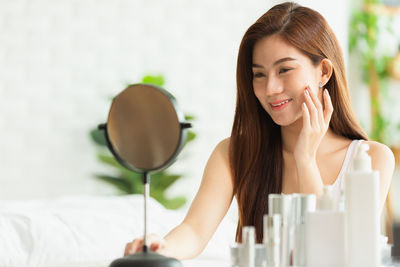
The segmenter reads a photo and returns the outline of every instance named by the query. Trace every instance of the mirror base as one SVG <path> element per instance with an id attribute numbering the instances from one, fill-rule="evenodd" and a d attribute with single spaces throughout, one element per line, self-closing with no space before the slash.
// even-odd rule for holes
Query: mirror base
<path id="1" fill-rule="evenodd" d="M 109 267 L 182 267 L 182 264 L 178 260 L 160 255 L 160 254 L 149 251 L 150 252 L 140 252 L 117 259 L 112 262 Z"/>

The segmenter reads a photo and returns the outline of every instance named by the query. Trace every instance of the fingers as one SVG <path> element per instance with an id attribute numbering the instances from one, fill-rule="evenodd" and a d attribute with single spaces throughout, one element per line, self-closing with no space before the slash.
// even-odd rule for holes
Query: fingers
<path id="1" fill-rule="evenodd" d="M 308 85 L 308 88 L 306 90 L 308 91 L 312 101 L 316 108 L 318 112 L 318 113 L 322 113 L 323 109 L 322 105 L 317 96 L 315 93 L 315 91 L 314 93 Z"/>
<path id="2" fill-rule="evenodd" d="M 165 244 L 166 244 L 164 239 L 160 239 L 162 240 L 159 240 L 152 242 L 150 246 L 150 250 L 155 251 L 159 251 L 163 249 L 164 247 L 165 249 Z"/>
<path id="3" fill-rule="evenodd" d="M 137 238 L 139 239 L 135 239 L 131 242 L 127 243 L 125 248 L 124 255 L 125 256 L 136 253 L 142 250 L 143 244 L 143 238 Z"/>
<path id="4" fill-rule="evenodd" d="M 302 105 L 303 128 L 309 128 L 311 127 L 310 122 L 310 116 L 309 111 L 306 104 L 304 102 Z"/>
<path id="5" fill-rule="evenodd" d="M 326 124 L 329 124 L 333 111 L 333 106 L 329 93 L 327 89 L 325 89 L 323 93 L 324 103 L 325 103 L 324 116 L 324 120 Z"/>
<path id="6" fill-rule="evenodd" d="M 325 129 L 329 126 L 329 124 L 333 111 L 333 106 L 327 89 L 323 90 L 323 94 L 324 108 L 322 105 L 316 94 L 308 87 L 305 91 L 305 102 L 310 113 L 311 121 L 310 121 L 314 127 L 320 126 L 320 130 Z"/>
<path id="7" fill-rule="evenodd" d="M 311 96 L 310 90 L 308 89 L 306 89 L 304 93 L 305 95 L 305 102 L 310 115 L 310 120 L 311 126 L 316 127 L 318 127 L 320 124 L 319 111 L 316 106 Z"/>
<path id="8" fill-rule="evenodd" d="M 148 242 L 147 243 L 149 247 L 150 250 L 155 251 L 156 251 L 162 248 L 165 243 L 164 239 L 155 234 L 151 234 L 146 238 L 148 238 Z"/>
<path id="9" fill-rule="evenodd" d="M 147 236 L 147 244 L 150 250 L 154 251 L 158 251 L 164 248 L 165 248 L 166 244 L 165 240 L 159 237 L 159 236 L 155 234 L 151 234 Z M 143 245 L 144 245 L 144 241 L 143 237 L 135 239 L 131 242 L 127 243 L 125 248 L 124 255 L 125 256 L 136 253 L 142 251 Z"/>

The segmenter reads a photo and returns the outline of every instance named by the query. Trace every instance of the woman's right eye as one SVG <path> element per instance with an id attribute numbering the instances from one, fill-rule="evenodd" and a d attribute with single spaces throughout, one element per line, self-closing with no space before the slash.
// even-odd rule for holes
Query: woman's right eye
<path id="1" fill-rule="evenodd" d="M 255 72 L 254 74 L 253 72 L 253 76 L 254 78 L 265 77 L 264 73 L 259 72 Z"/>

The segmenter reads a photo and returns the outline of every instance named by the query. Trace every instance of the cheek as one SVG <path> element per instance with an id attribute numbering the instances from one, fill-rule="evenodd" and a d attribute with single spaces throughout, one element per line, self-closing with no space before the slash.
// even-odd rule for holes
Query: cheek
<path id="1" fill-rule="evenodd" d="M 253 81 L 253 91 L 255 95 L 258 99 L 262 98 L 262 96 L 265 90 L 264 91 L 265 87 L 265 84 L 261 81 Z"/>
<path id="2" fill-rule="evenodd" d="M 291 88 L 291 92 L 295 98 L 299 100 L 299 102 L 304 102 L 305 100 L 304 92 L 308 85 L 309 86 L 310 86 L 313 91 L 316 92 L 313 83 L 313 79 L 310 78 L 310 75 L 308 75 L 302 71 L 297 71 L 292 73 L 293 74 L 286 78 L 285 81 L 285 87 L 287 88 Z"/>
<path id="3" fill-rule="evenodd" d="M 294 77 L 294 76 L 289 79 L 285 80 L 284 85 L 286 89 L 287 87 L 291 97 L 292 97 L 296 100 L 300 100 L 302 102 L 305 100 L 304 95 L 304 90 L 306 89 L 307 85 L 307 83 L 300 77 Z"/>

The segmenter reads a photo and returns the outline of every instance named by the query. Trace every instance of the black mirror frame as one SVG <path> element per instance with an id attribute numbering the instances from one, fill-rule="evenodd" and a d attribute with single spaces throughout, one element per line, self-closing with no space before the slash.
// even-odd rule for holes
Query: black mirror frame
<path id="1" fill-rule="evenodd" d="M 162 93 L 167 97 L 168 97 L 173 106 L 177 116 L 180 127 L 180 134 L 178 144 L 174 152 L 168 160 L 163 164 L 154 168 L 150 169 L 144 169 L 138 168 L 132 165 L 120 157 L 116 152 L 110 140 L 108 132 L 107 123 L 102 124 L 98 125 L 98 130 L 104 130 L 105 137 L 107 145 L 109 149 L 118 162 L 126 168 L 137 173 L 151 173 L 155 172 L 160 171 L 168 167 L 173 163 L 185 144 L 187 137 L 187 129 L 192 127 L 191 123 L 185 122 L 184 114 L 180 110 L 175 99 L 172 94 L 160 87 L 152 84 L 140 83 L 127 86 L 122 92 L 132 86 L 139 85 L 143 85 L 152 87 L 158 90 Z"/>

